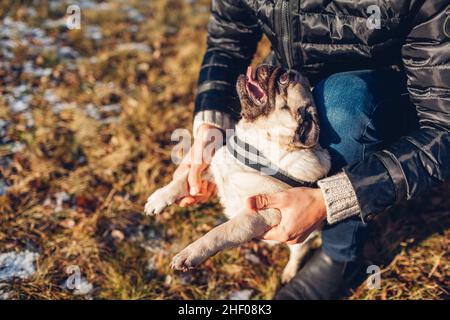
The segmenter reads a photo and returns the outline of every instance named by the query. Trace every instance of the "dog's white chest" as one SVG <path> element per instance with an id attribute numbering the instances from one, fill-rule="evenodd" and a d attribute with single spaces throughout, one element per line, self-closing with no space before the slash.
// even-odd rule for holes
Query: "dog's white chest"
<path id="1" fill-rule="evenodd" d="M 224 207 L 224 212 L 227 217 L 231 218 L 243 208 L 248 197 L 258 194 L 270 194 L 290 188 L 288 185 L 270 176 L 266 175 L 246 166 L 240 162 L 230 154 L 226 147 L 222 147 L 216 153 L 212 160 L 210 169 L 217 187 L 221 202 Z M 281 163 L 278 164 L 280 168 L 286 169 L 289 168 L 289 172 L 294 176 L 300 179 L 308 181 L 315 181 L 325 175 L 328 169 L 321 164 L 320 153 L 324 150 L 319 150 L 316 156 L 315 152 L 299 153 L 286 156 Z"/>

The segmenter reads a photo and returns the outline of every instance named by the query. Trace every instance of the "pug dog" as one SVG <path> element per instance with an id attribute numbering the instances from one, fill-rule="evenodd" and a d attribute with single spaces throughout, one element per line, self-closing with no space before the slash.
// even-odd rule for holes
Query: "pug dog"
<path id="1" fill-rule="evenodd" d="M 251 67 L 247 68 L 247 73 L 239 76 L 237 83 L 237 90 L 241 105 L 241 120 L 236 124 L 235 134 L 241 140 L 255 147 L 271 162 L 291 176 L 304 181 L 315 182 L 326 175 L 331 167 L 329 153 L 318 144 L 319 124 L 316 109 L 308 80 L 298 72 L 268 65 L 261 65 L 256 70 L 254 75 Z M 220 201 L 224 208 L 224 212 L 229 220 L 213 229 L 199 239 L 189 245 L 175 256 L 171 263 L 171 268 L 185 271 L 197 266 L 208 258 L 224 249 L 238 246 L 253 239 L 262 237 L 269 229 L 277 225 L 282 217 L 277 209 L 268 209 L 255 212 L 247 208 L 246 203 L 248 197 L 258 194 L 272 194 L 292 187 L 268 174 L 264 174 L 240 162 L 223 146 L 214 154 L 209 167 L 205 172 L 203 178 L 216 184 Z M 160 213 L 165 207 L 174 203 L 179 199 L 189 194 L 186 172 L 172 181 L 166 186 L 156 191 L 149 197 L 145 206 L 145 214 L 152 215 Z M 282 282 L 288 282 L 296 273 L 302 259 L 311 247 L 313 235 L 300 244 L 289 245 L 290 257 L 282 275 Z"/>

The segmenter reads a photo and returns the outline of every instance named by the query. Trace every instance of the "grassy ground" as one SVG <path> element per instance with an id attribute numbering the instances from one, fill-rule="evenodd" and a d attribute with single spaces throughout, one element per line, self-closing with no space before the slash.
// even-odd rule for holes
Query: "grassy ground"
<path id="1" fill-rule="evenodd" d="M 217 202 L 189 209 L 171 208 L 156 218 L 143 217 L 142 210 L 146 197 L 158 187 L 168 182 L 175 168 L 170 159 L 171 148 L 170 137 L 174 129 L 190 127 L 196 79 L 205 45 L 205 35 L 209 4 L 207 0 L 107 1 L 96 7 L 86 0 L 82 4 L 81 30 L 67 30 L 56 22 L 65 14 L 64 1 L 40 1 L 39 6 L 30 1 L 0 1 L 0 16 L 3 20 L 0 40 L 7 39 L 13 43 L 0 43 L 0 252 L 28 250 L 39 253 L 36 272 L 31 278 L 0 283 L 0 287 L 10 298 L 31 299 L 61 299 L 84 298 L 109 299 L 226 299 L 233 293 L 251 289 L 250 299 L 270 299 L 279 285 L 280 274 L 289 252 L 281 246 L 271 248 L 256 242 L 218 254 L 197 270 L 186 273 L 174 272 L 168 268 L 171 257 L 186 245 L 223 220 Z M 377 218 L 371 229 L 371 240 L 365 251 L 368 257 L 383 268 L 381 289 L 369 289 L 364 284 L 354 292 L 350 299 L 444 299 L 449 297 L 450 269 L 448 249 L 450 240 L 450 190 L 447 184 L 408 204 L 399 206 Z M 64 286 L 68 266 L 79 266 L 82 275 L 94 288 L 88 295 L 76 296 Z M 265 42 L 259 50 L 258 59 L 269 49 Z M 39 28 L 43 33 L 32 34 L 29 28 Z M 25 27 L 21 28 L 17 21 L 25 22 Z"/>

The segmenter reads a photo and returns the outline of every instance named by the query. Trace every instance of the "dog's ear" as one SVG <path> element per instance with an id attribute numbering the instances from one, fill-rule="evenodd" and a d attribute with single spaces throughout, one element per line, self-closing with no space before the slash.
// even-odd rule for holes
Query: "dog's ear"
<path id="1" fill-rule="evenodd" d="M 309 107 L 305 108 L 302 108 L 302 110 L 299 110 L 299 126 L 296 132 L 296 136 L 295 141 L 300 147 L 305 148 L 311 148 L 315 146 L 318 142 L 320 130 L 317 114 L 315 107 Z"/>
<path id="2" fill-rule="evenodd" d="M 303 86 L 303 87 L 309 90 L 310 92 L 311 90 L 311 85 L 309 79 L 305 76 L 301 75 L 300 83 L 301 82 Z"/>

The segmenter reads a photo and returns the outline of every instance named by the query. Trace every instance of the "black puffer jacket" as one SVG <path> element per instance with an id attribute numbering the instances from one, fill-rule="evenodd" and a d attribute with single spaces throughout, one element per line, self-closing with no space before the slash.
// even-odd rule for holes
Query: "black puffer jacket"
<path id="1" fill-rule="evenodd" d="M 201 69 L 196 104 L 196 111 L 211 109 L 227 113 L 237 119 L 239 115 L 239 103 L 236 96 L 235 84 L 238 74 L 242 73 L 250 62 L 263 32 L 267 35 L 273 48 L 277 62 L 285 67 L 298 69 L 307 74 L 313 83 L 331 73 L 359 69 L 373 69 L 397 66 L 406 73 L 408 92 L 418 114 L 420 128 L 404 137 L 387 149 L 374 154 L 363 161 L 344 168 L 353 185 L 361 207 L 363 219 L 369 214 L 379 212 L 400 200 L 409 199 L 450 177 L 450 30 L 450 0 L 364 0 L 356 1 L 296 0 L 212 0 L 211 15 L 208 27 L 208 47 Z M 367 22 L 371 14 L 367 12 L 370 5 L 379 5 L 381 29 L 369 28 Z"/>

